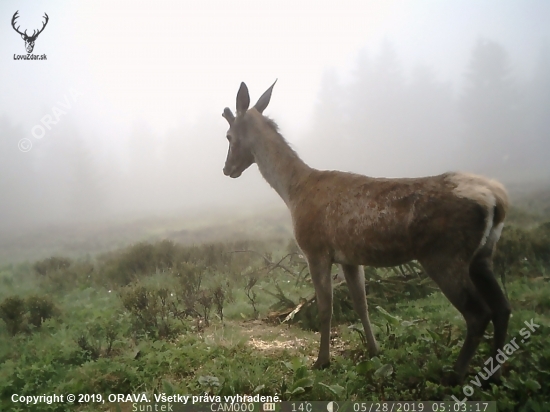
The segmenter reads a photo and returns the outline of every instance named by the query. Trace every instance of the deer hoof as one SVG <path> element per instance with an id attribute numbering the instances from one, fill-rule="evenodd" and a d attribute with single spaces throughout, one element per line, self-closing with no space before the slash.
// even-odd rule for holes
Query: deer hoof
<path id="1" fill-rule="evenodd" d="M 491 384 L 499 385 L 502 383 L 501 374 L 502 373 L 494 373 L 493 375 L 489 377 L 486 381 L 483 382 L 482 387 L 485 389 L 489 389 L 491 386 Z M 500 371 L 501 370 L 497 371 L 500 372 Z"/>
<path id="2" fill-rule="evenodd" d="M 330 365 L 330 361 L 322 361 L 322 360 L 318 358 L 314 364 L 312 368 L 315 370 L 320 370 L 328 368 Z"/>
<path id="3" fill-rule="evenodd" d="M 379 343 L 375 343 L 375 345 L 371 347 L 368 348 L 368 352 L 370 357 L 373 357 L 379 354 L 380 352 L 380 348 L 378 344 Z"/>
<path id="4" fill-rule="evenodd" d="M 491 383 L 500 384 L 502 381 L 502 367 L 501 367 L 491 376 L 489 377 L 488 381 Z"/>
<path id="5" fill-rule="evenodd" d="M 452 371 L 445 373 L 441 380 L 441 384 L 444 386 L 454 386 L 461 385 L 463 381 L 463 377 L 462 379 L 456 372 Z"/>

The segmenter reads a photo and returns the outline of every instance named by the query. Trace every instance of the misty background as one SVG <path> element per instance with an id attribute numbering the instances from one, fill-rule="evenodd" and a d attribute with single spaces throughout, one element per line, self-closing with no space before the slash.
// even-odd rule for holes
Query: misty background
<path id="1" fill-rule="evenodd" d="M 95 225 L 161 216 L 226 216 L 237 210 L 268 210 L 285 206 L 253 166 L 238 179 L 229 179 L 222 174 L 228 144 L 225 138 L 227 124 L 220 114 L 226 105 L 234 109 L 239 82 L 246 81 L 253 102 L 278 78 L 271 103 L 265 113 L 278 123 L 282 134 L 309 165 L 321 169 L 340 169 L 374 176 L 411 177 L 456 170 L 469 171 L 500 179 L 511 188 L 550 186 L 550 3 L 546 1 L 427 1 L 341 2 L 285 1 L 273 3 L 215 0 L 198 3 L 169 1 L 32 2 L 3 1 L 0 6 L 0 236 L 6 244 L 19 233 L 60 226 Z M 45 11 L 50 21 L 36 41 L 33 55 L 47 54 L 46 61 L 14 60 L 14 55 L 26 54 L 23 41 L 10 25 L 16 9 L 20 16 L 17 24 L 30 32 L 41 27 Z M 49 115 L 53 122 L 44 124 L 44 117 Z"/>

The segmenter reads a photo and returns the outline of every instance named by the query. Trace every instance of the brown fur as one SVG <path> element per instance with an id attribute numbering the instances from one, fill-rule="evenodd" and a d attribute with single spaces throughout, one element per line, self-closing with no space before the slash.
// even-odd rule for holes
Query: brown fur
<path id="1" fill-rule="evenodd" d="M 274 122 L 261 114 L 269 102 L 273 86 L 261 97 L 256 106 L 248 110 L 249 100 L 247 87 L 242 83 L 237 98 L 237 118 L 226 108 L 223 113 L 230 125 L 228 133 L 230 148 L 224 169 L 226 175 L 237 177 L 253 163 L 257 163 L 260 172 L 286 203 L 291 213 L 296 240 L 307 259 L 317 295 L 321 324 L 321 347 L 315 367 L 326 367 L 329 363 L 329 342 L 332 295 L 330 268 L 333 263 L 341 264 L 357 311 L 365 329 L 369 353 L 376 354 L 378 348 L 368 317 L 362 265 L 380 267 L 398 265 L 414 259 L 419 261 L 449 299 L 464 316 L 468 327 L 467 338 L 455 365 L 456 379 L 461 381 L 488 322 L 493 319 L 495 326 L 495 351 L 503 346 L 510 312 L 509 305 L 493 276 L 490 261 L 501 230 L 508 206 L 507 192 L 500 183 L 475 175 L 460 173 L 447 173 L 432 177 L 395 179 L 377 178 L 337 171 L 320 171 L 307 166 L 290 147 L 280 134 Z"/>

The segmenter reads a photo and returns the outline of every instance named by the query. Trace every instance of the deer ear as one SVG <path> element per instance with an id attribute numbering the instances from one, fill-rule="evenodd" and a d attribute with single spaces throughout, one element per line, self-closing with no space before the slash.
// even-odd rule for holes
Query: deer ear
<path id="1" fill-rule="evenodd" d="M 223 112 L 222 115 L 228 122 L 230 126 L 232 125 L 235 119 L 234 115 L 228 107 L 226 107 Z"/>
<path id="2" fill-rule="evenodd" d="M 245 83 L 243 81 L 241 84 L 238 92 L 236 101 L 237 113 L 238 116 L 243 114 L 248 110 L 250 102 L 250 99 L 248 89 Z"/>
<path id="3" fill-rule="evenodd" d="M 254 107 L 255 107 L 258 112 L 263 113 L 263 112 L 268 105 L 270 101 L 272 93 L 273 88 L 277 81 L 276 79 L 275 81 L 270 88 L 266 90 L 262 96 L 260 98 Z"/>

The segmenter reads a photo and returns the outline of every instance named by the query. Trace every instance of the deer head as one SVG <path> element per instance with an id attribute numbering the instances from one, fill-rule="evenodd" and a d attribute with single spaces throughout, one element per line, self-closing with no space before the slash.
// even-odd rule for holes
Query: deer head
<path id="1" fill-rule="evenodd" d="M 25 45 L 27 53 L 32 53 L 36 39 L 40 33 L 44 30 L 49 20 L 48 14 L 44 13 L 45 23 L 44 21 L 43 26 L 39 31 L 34 30 L 32 35 L 30 36 L 27 35 L 27 31 L 23 32 L 19 31 L 19 26 L 15 27 L 16 20 L 19 16 L 18 15 L 18 11 L 12 16 L 12 26 L 17 33 L 19 33 L 25 42 Z"/>
<path id="2" fill-rule="evenodd" d="M 227 133 L 227 138 L 229 142 L 229 148 L 227 157 L 223 171 L 225 175 L 234 178 L 238 177 L 251 165 L 255 162 L 254 156 L 252 152 L 252 147 L 253 139 L 258 138 L 254 134 L 254 130 L 250 125 L 250 118 L 249 109 L 250 99 L 248 89 L 244 81 L 240 86 L 236 100 L 237 116 L 235 117 L 230 109 L 226 107 L 222 115 L 228 122 L 230 127 Z M 250 111 L 253 110 L 262 114 L 265 109 L 268 106 L 276 80 L 271 87 L 263 94 L 255 105 Z"/>

